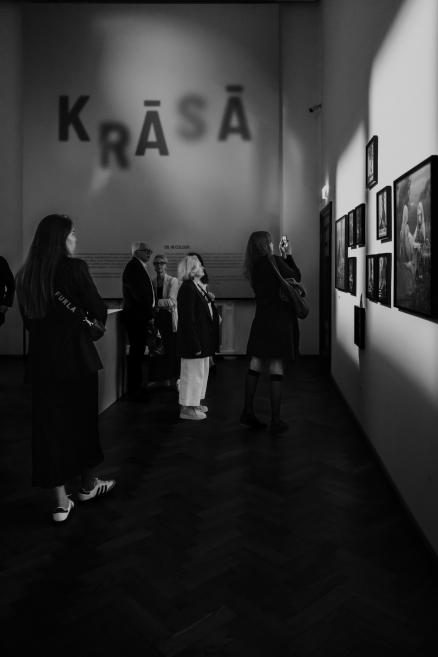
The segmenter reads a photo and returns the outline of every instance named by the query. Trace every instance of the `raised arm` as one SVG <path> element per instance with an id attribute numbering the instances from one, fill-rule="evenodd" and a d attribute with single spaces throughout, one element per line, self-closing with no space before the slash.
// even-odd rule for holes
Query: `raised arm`
<path id="1" fill-rule="evenodd" d="M 286 259 L 276 256 L 275 257 L 278 268 L 281 274 L 285 278 L 294 278 L 297 282 L 301 282 L 301 274 L 300 270 L 296 264 L 291 254 L 287 254 Z"/>

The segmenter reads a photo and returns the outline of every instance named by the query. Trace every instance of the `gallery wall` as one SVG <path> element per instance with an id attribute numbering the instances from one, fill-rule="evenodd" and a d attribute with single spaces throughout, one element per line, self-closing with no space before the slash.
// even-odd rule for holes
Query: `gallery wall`
<path id="1" fill-rule="evenodd" d="M 187 226 L 208 216 L 209 230 L 195 230 L 188 245 L 204 253 L 212 248 L 223 255 L 235 251 L 240 256 L 250 230 L 269 229 L 277 240 L 281 231 L 289 234 L 309 288 L 312 310 L 302 330 L 302 353 L 317 353 L 317 263 L 314 250 L 317 211 L 316 198 L 310 184 L 318 165 L 317 123 L 310 121 L 305 106 L 318 95 L 317 52 L 309 46 L 314 38 L 314 6 L 290 5 L 279 17 L 278 6 L 191 7 L 140 7 L 142 27 L 146 11 L 150 11 L 155 27 L 160 24 L 163 45 L 168 37 L 183 56 L 191 58 L 194 67 L 186 66 L 188 83 L 180 75 L 168 109 L 158 108 L 167 143 L 176 153 L 174 158 L 154 158 L 153 148 L 142 157 L 131 157 L 128 171 L 115 167 L 113 152 L 110 171 L 98 166 L 102 155 L 98 136 L 101 123 L 110 119 L 128 126 L 132 150 L 137 144 L 148 108 L 143 107 L 142 68 L 119 70 L 123 63 L 135 62 L 135 54 L 146 47 L 140 38 L 134 53 L 129 47 L 130 39 L 116 37 L 119 20 L 137 35 L 133 13 L 139 6 L 105 6 L 96 6 L 84 33 L 84 6 L 69 5 L 69 21 L 62 15 L 67 6 L 34 5 L 23 8 L 12 3 L 1 7 L 3 93 L 0 108 L 3 128 L 0 138 L 2 160 L 1 251 L 7 256 L 14 272 L 18 269 L 40 215 L 52 211 L 70 212 L 78 224 L 80 252 L 105 256 L 108 239 L 117 242 L 114 256 L 128 258 L 129 241 L 146 233 L 155 248 L 166 250 L 163 229 L 169 220 L 177 231 L 168 246 L 186 246 Z M 243 106 L 253 138 L 250 143 L 231 133 L 223 143 L 216 140 L 230 93 L 218 82 L 236 74 L 252 83 L 243 92 Z M 245 353 L 248 330 L 254 310 L 253 302 L 234 300 L 235 291 L 218 286 L 215 291 L 224 296 L 231 324 L 227 342 L 231 353 Z M 81 95 L 91 96 L 78 114 L 91 140 L 82 143 L 70 121 L 68 142 L 59 142 L 59 95 L 69 96 L 69 111 Z M 18 354 L 22 347 L 22 328 L 15 304 L 0 334 L 0 354 Z M 283 208 L 280 178 L 281 138 L 280 56 L 286 91 L 287 150 L 283 152 L 285 203 Z M 97 282 L 104 296 L 111 296 L 120 279 L 113 263 L 103 262 Z M 190 122 L 175 106 L 175 102 L 190 91 L 206 106 L 196 106 Z M 76 51 L 78 41 L 64 33 L 67 23 L 70 31 L 79 21 L 88 57 L 84 62 Z M 239 260 L 225 285 L 238 283 L 242 297 L 247 294 Z M 202 139 L 184 140 L 177 134 L 179 129 L 204 130 Z M 97 85 L 97 106 L 92 92 L 97 66 L 108 91 Z M 172 54 L 163 49 L 159 53 L 170 76 Z M 128 51 L 128 58 L 112 57 L 107 43 L 116 43 L 118 53 Z M 153 87 L 168 100 L 168 78 Z M 278 25 L 282 26 L 285 47 L 282 55 Z M 54 40 L 56 34 L 64 35 L 60 51 Z M 302 46 L 293 48 L 289 33 Z M 133 176 L 133 184 L 125 186 L 127 174 Z M 148 138 L 152 141 L 157 137 L 152 127 Z M 201 57 L 200 49 L 215 56 Z M 97 38 L 87 40 L 90 29 Z M 53 28 L 46 33 L 49 17 Z M 299 124 L 291 130 L 291 118 Z M 177 248 L 173 254 L 177 259 L 181 253 Z M 190 41 L 200 44 L 197 51 Z"/>
<path id="2" fill-rule="evenodd" d="M 302 354 L 310 355 L 319 353 L 319 196 L 321 115 L 319 111 L 312 112 L 308 110 L 321 102 L 321 48 L 320 3 L 294 3 L 281 6 L 282 130 L 281 148 L 282 152 L 282 170 L 281 193 L 282 204 L 281 221 L 281 233 L 288 234 L 294 257 L 301 269 L 303 283 L 307 291 L 310 309 L 310 315 L 300 323 L 300 348 Z"/>
<path id="3" fill-rule="evenodd" d="M 279 223 L 278 10 L 276 4 L 234 5 L 205 4 L 132 5 L 104 4 L 27 5 L 24 9 L 23 121 L 23 220 L 25 249 L 31 240 L 38 218 L 54 210 L 73 216 L 79 239 L 78 254 L 87 261 L 102 297 L 121 298 L 121 273 L 130 255 L 130 242 L 146 238 L 154 252 L 167 254 L 170 273 L 176 274 L 176 265 L 189 250 L 202 252 L 217 298 L 247 298 L 253 295 L 242 269 L 244 249 L 253 225 L 267 225 L 277 236 Z"/>
<path id="4" fill-rule="evenodd" d="M 365 299 L 365 261 L 368 254 L 391 253 L 394 261 L 394 239 L 385 243 L 376 237 L 376 193 L 413 167 L 438 151 L 437 119 L 437 80 L 438 6 L 434 0 L 374 0 L 364 3 L 359 0 L 325 0 L 322 4 L 323 56 L 322 167 L 320 185 L 329 184 L 335 221 L 360 203 L 366 203 L 366 246 L 350 249 L 348 255 L 357 258 L 357 288 L 355 296 L 335 289 L 333 276 L 333 315 L 332 372 L 336 382 L 407 506 L 432 546 L 438 552 L 438 449 L 437 427 L 438 423 L 438 321 L 402 311 L 394 306 L 393 295 L 390 307 Z M 368 191 L 365 186 L 365 145 L 374 134 L 378 136 L 378 183 Z M 361 295 L 366 314 L 365 349 L 359 349 L 354 343 L 354 306 L 359 304 Z"/>

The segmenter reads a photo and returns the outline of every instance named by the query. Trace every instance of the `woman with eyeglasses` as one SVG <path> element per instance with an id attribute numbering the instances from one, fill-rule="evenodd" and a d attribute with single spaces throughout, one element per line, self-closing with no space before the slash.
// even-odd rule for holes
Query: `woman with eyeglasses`
<path id="1" fill-rule="evenodd" d="M 174 387 L 179 376 L 179 361 L 176 350 L 176 336 L 178 321 L 177 296 L 179 287 L 177 278 L 170 276 L 167 272 L 168 257 L 164 255 L 158 254 L 154 256 L 153 264 L 156 274 L 152 280 L 155 293 L 156 303 L 156 323 L 163 342 L 164 349 L 163 366 L 164 379 L 167 384 Z"/>

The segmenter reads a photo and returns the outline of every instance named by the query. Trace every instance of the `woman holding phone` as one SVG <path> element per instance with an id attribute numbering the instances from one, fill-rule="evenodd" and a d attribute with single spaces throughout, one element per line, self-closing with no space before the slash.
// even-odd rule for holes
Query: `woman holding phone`
<path id="1" fill-rule="evenodd" d="M 260 428 L 267 426 L 256 417 L 254 410 L 254 399 L 259 378 L 264 362 L 269 369 L 270 379 L 271 418 L 270 431 L 275 434 L 283 433 L 289 426 L 280 418 L 282 385 L 285 361 L 294 360 L 298 351 L 298 323 L 291 313 L 289 305 L 281 301 L 279 295 L 280 283 L 272 263 L 273 258 L 281 275 L 285 278 L 294 278 L 298 283 L 301 279 L 301 273 L 292 256 L 289 242 L 286 236 L 282 237 L 279 246 L 280 256 L 274 255 L 273 243 L 270 233 L 258 230 L 250 235 L 245 253 L 245 273 L 255 293 L 256 309 L 247 346 L 247 353 L 251 358 L 245 381 L 245 392 L 244 409 L 240 418 L 242 423 L 253 428 Z"/>

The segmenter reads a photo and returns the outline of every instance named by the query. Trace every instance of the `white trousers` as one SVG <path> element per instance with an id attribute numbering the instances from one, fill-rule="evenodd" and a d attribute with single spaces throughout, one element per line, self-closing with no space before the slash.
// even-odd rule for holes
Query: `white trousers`
<path id="1" fill-rule="evenodd" d="M 203 358 L 181 358 L 181 366 L 179 390 L 179 404 L 183 406 L 199 406 L 202 399 L 205 399 L 209 370 L 209 357 Z"/>

